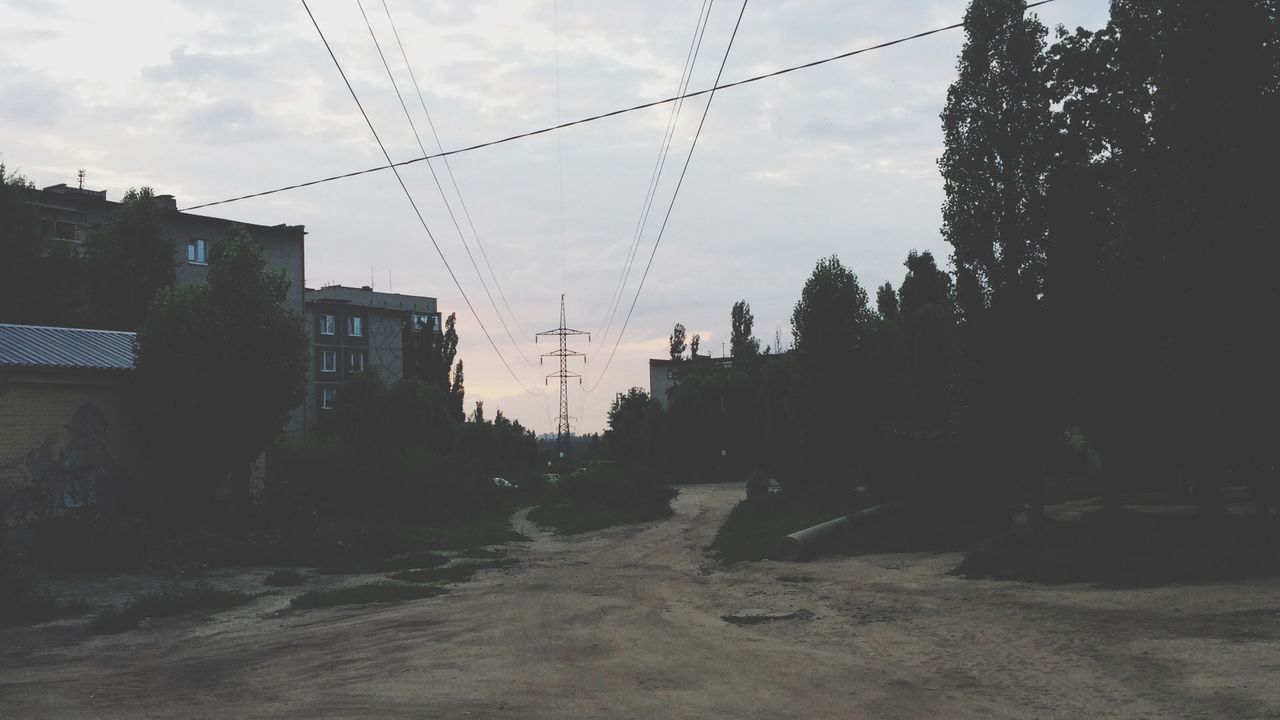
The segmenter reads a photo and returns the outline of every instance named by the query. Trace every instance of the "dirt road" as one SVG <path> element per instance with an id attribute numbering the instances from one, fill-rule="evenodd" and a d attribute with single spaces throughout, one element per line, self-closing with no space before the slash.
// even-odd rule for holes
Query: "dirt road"
<path id="1" fill-rule="evenodd" d="M 280 614 L 288 595 L 267 595 L 251 605 L 207 618 L 174 620 L 111 637 L 89 638 L 58 625 L 0 635 L 0 715 L 4 718 L 556 718 L 1247 718 L 1280 717 L 1280 582 L 1270 581 L 1123 591 L 962 580 L 945 575 L 960 559 L 957 555 L 885 555 L 830 559 L 799 565 L 767 562 L 725 569 L 706 558 L 703 550 L 734 502 L 743 496 L 740 486 L 683 487 L 673 519 L 562 539 L 526 529 L 536 540 L 511 552 L 523 566 L 484 574 L 445 596 L 395 605 Z M 747 608 L 797 614 L 794 618 L 746 626 L 721 619 Z"/>

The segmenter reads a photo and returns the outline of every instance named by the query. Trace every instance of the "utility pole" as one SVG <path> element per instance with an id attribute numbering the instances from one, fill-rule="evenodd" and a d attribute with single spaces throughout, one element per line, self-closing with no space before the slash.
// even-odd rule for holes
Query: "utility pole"
<path id="1" fill-rule="evenodd" d="M 535 343 L 540 336 L 555 336 L 559 338 L 559 346 L 558 350 L 542 354 L 539 358 L 554 357 L 559 357 L 559 371 L 547 374 L 544 385 L 552 378 L 558 378 L 560 386 L 559 399 L 559 413 L 557 425 L 557 450 L 561 458 L 567 457 L 571 450 L 570 435 L 568 393 L 567 379 L 578 378 L 581 385 L 582 375 L 568 371 L 568 358 L 577 356 L 586 361 L 586 354 L 567 349 L 567 340 L 569 336 L 587 335 L 590 343 L 590 333 L 566 327 L 566 320 L 564 299 L 565 295 L 561 294 L 560 323 L 558 328 L 535 334 Z"/>

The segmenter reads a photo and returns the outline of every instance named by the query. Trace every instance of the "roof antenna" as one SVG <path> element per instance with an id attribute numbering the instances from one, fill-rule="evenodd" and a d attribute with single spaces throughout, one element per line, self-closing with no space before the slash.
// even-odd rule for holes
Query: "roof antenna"
<path id="1" fill-rule="evenodd" d="M 86 170 L 82 168 L 78 169 L 77 173 L 79 189 L 84 189 L 84 182 L 86 174 Z"/>

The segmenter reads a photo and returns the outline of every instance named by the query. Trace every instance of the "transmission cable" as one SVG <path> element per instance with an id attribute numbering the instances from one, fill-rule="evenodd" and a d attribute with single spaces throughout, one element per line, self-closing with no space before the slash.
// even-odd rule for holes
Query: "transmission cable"
<path id="1" fill-rule="evenodd" d="M 637 225 L 609 306 L 602 321 L 601 342 L 606 341 L 625 290 L 652 206 L 674 135 L 674 131 L 684 102 L 680 100 L 673 105 L 662 141 L 659 148 Z M 707 24 L 715 1 L 703 1 L 677 89 L 677 95 L 685 92 L 691 79 Z"/>
<path id="2" fill-rule="evenodd" d="M 457 181 L 447 155 L 440 158 L 443 162 L 475 241 L 481 252 L 482 257 L 502 301 L 519 334 L 523 337 L 529 335 L 523 329 L 511 305 L 505 295 L 498 277 L 493 269 Z M 386 0 L 381 0 L 383 6 L 398 46 L 431 131 L 440 152 L 444 153 L 444 148 L 432 118 L 425 104 L 424 97 L 411 64 Z"/>
<path id="3" fill-rule="evenodd" d="M 631 318 L 665 231 L 688 168 L 714 97 L 714 89 L 705 106 L 668 207 L 627 315 L 618 333 L 608 359 L 595 383 L 591 387 L 592 391 L 601 382 L 611 363 Z M 747 5 L 747 0 L 744 0 L 716 76 L 715 84 L 718 85 Z"/>
<path id="4" fill-rule="evenodd" d="M 628 107 L 468 146 L 401 161 L 392 161 L 388 158 L 387 164 L 368 168 L 226 199 L 182 208 L 183 212 L 250 199 L 413 164 L 428 160 L 456 155 L 535 136 L 566 128 L 633 112 L 759 81 L 814 67 L 963 27 L 964 23 L 960 22 L 870 46 L 845 52 L 837 55 L 785 68 L 685 94 Z M 1058 0 L 1040 0 L 1025 6 L 1029 10 Z"/>
<path id="5" fill-rule="evenodd" d="M 300 0 L 341 76 L 387 162 L 402 189 L 414 212 L 467 306 L 493 349 L 513 379 L 529 394 L 536 396 L 515 373 L 497 346 L 452 269 L 398 170 L 394 165 L 372 122 L 359 99 L 346 74 L 319 25 L 306 0 Z"/>
<path id="6" fill-rule="evenodd" d="M 510 341 L 527 365 L 532 367 L 533 363 L 526 357 L 511 333 L 481 271 L 476 262 L 455 214 L 432 163 L 427 162 L 427 166 L 448 212 L 459 238 L 489 300 Z M 423 155 L 427 154 L 425 148 L 387 60 L 363 6 L 362 0 L 355 0 L 393 88 L 418 145 Z"/>

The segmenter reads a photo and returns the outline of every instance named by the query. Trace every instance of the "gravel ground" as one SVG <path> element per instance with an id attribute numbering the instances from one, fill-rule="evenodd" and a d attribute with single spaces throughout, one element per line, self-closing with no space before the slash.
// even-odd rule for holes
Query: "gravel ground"
<path id="1" fill-rule="evenodd" d="M 399 604 L 298 612 L 285 609 L 298 588 L 264 588 L 264 571 L 215 573 L 214 584 L 266 593 L 251 604 L 209 616 L 159 620 L 118 636 L 86 637 L 83 618 L 0 632 L 0 716 L 7 718 L 233 717 L 238 718 L 955 718 L 1280 718 L 1280 580 L 1129 590 L 965 580 L 946 575 L 960 555 L 875 555 L 793 564 L 764 562 L 721 568 L 703 550 L 742 492 L 740 486 L 683 487 L 672 519 L 567 537 L 543 534 L 518 513 L 512 523 L 534 540 L 510 548 L 520 567 L 484 571 L 447 595 Z M 121 597 L 147 582 L 137 578 L 104 578 L 85 589 L 92 599 Z M 329 584 L 366 578 L 314 580 Z"/>

